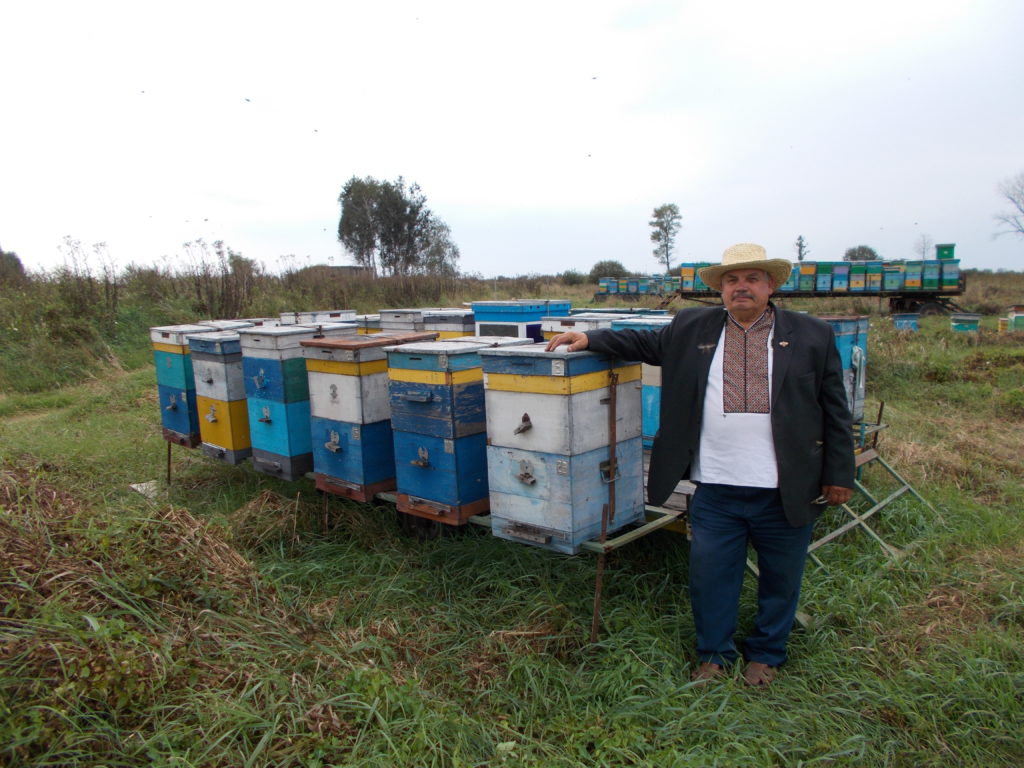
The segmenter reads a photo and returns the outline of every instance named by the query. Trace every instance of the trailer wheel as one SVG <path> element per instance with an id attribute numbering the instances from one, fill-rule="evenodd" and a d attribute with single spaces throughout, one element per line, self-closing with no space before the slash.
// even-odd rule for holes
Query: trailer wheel
<path id="1" fill-rule="evenodd" d="M 940 315 L 944 315 L 948 313 L 947 308 L 936 302 L 926 302 L 921 304 L 917 311 L 921 316 Z"/>

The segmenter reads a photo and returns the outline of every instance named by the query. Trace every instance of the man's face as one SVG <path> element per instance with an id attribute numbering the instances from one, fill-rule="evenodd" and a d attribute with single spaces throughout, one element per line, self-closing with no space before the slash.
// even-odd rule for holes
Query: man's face
<path id="1" fill-rule="evenodd" d="M 775 288 L 774 282 L 765 271 L 758 269 L 741 269 L 728 271 L 722 279 L 721 291 L 723 303 L 733 315 L 756 319 L 764 311 Z"/>

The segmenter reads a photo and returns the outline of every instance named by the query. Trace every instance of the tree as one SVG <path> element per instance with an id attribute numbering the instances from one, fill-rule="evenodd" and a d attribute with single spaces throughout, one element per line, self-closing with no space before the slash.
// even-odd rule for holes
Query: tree
<path id="1" fill-rule="evenodd" d="M 612 260 L 604 260 L 596 263 L 591 270 L 588 277 L 588 282 L 593 283 L 597 283 L 600 277 L 620 277 L 629 274 L 626 268 L 620 262 Z"/>
<path id="2" fill-rule="evenodd" d="M 802 262 L 809 253 L 809 249 L 803 236 L 799 235 L 794 245 L 797 252 L 799 262 Z"/>
<path id="3" fill-rule="evenodd" d="M 353 176 L 345 185 L 338 199 L 342 209 L 338 230 L 338 239 L 360 265 L 371 268 L 374 273 L 400 275 L 432 273 L 453 275 L 457 273 L 458 249 L 452 241 L 450 228 L 429 210 L 425 196 L 415 183 L 407 187 L 402 176 L 393 182 Z"/>
<path id="4" fill-rule="evenodd" d="M 1006 234 L 1014 234 L 1024 237 L 1024 170 L 1015 176 L 1001 181 L 997 188 L 1002 197 L 1012 206 L 1012 210 L 995 215 L 995 219 L 1004 229 L 995 233 L 994 237 Z"/>
<path id="5" fill-rule="evenodd" d="M 588 277 L 577 270 L 571 269 L 563 272 L 557 275 L 557 278 L 562 285 L 571 286 L 582 285 L 588 281 Z"/>
<path id="6" fill-rule="evenodd" d="M 658 260 L 665 265 L 665 272 L 670 274 L 672 265 L 671 257 L 675 244 L 675 239 L 681 225 L 681 215 L 677 206 L 671 203 L 662 205 L 654 209 L 653 218 L 649 223 L 653 230 L 650 235 L 650 240 L 658 244 L 653 253 Z"/>
<path id="7" fill-rule="evenodd" d="M 20 283 L 24 280 L 25 274 L 23 265 L 16 253 L 12 252 L 6 252 L 0 247 L 0 285 L 15 285 Z"/>
<path id="8" fill-rule="evenodd" d="M 922 233 L 914 243 L 913 253 L 921 260 L 933 258 L 934 241 L 929 235 Z"/>
<path id="9" fill-rule="evenodd" d="M 870 247 L 865 245 L 859 245 L 847 250 L 844 255 L 844 261 L 875 261 L 881 259 L 876 251 Z"/>
<path id="10" fill-rule="evenodd" d="M 460 254 L 458 247 L 452 242 L 448 225 L 436 219 L 432 218 L 422 234 L 421 251 L 422 257 L 413 271 L 425 274 L 443 275 L 449 277 L 455 277 L 458 272 L 457 266 Z"/>
<path id="11" fill-rule="evenodd" d="M 353 176 L 344 186 L 339 199 L 342 209 L 342 214 L 339 222 L 338 239 L 354 257 L 357 264 L 371 268 L 376 274 L 377 231 L 376 233 L 377 204 L 380 193 L 380 183 L 371 177 L 364 179 Z"/>

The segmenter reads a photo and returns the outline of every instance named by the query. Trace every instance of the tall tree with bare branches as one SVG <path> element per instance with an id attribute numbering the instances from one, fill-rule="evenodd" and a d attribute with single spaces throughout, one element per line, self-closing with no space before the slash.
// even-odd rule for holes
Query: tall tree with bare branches
<path id="1" fill-rule="evenodd" d="M 1004 234 L 1014 234 L 1024 237 L 1024 170 L 1014 176 L 1000 182 L 997 188 L 1002 197 L 1011 205 L 1011 211 L 998 213 L 994 217 L 1002 228 L 993 235 L 997 237 Z"/>
<path id="2" fill-rule="evenodd" d="M 674 250 L 676 236 L 680 228 L 682 217 L 677 206 L 671 203 L 662 205 L 654 209 L 652 220 L 648 221 L 652 229 L 650 236 L 651 241 L 657 244 L 653 252 L 656 258 L 665 265 L 666 274 L 671 272 L 672 251 Z"/>

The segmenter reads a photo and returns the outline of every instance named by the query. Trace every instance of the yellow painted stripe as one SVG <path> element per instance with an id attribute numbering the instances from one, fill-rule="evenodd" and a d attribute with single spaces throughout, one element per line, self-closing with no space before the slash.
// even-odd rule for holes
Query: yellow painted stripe
<path id="1" fill-rule="evenodd" d="M 559 335 L 560 331 L 543 331 L 543 336 L 544 340 L 549 340 L 553 338 L 557 335 Z"/>
<path id="2" fill-rule="evenodd" d="M 179 345 L 157 342 L 153 342 L 153 349 L 156 351 L 161 351 L 176 354 L 190 354 L 190 348 L 185 345 Z"/>
<path id="3" fill-rule="evenodd" d="M 468 332 L 460 331 L 437 331 L 439 340 L 462 338 L 474 335 L 472 331 Z"/>
<path id="4" fill-rule="evenodd" d="M 483 380 L 482 368 L 476 367 L 465 370 L 452 372 L 418 370 L 414 369 L 396 368 L 387 369 L 390 380 L 414 383 L 442 385 L 450 385 L 466 383 Z"/>
<path id="5" fill-rule="evenodd" d="M 326 360 L 306 358 L 306 368 L 308 372 L 318 372 L 354 376 L 364 376 L 387 371 L 387 360 L 383 359 L 375 361 L 354 362 L 344 361 Z"/>
<path id="6" fill-rule="evenodd" d="M 486 386 L 489 390 L 524 392 L 544 394 L 569 395 L 600 389 L 608 386 L 609 376 L 608 371 L 598 371 L 574 376 L 534 376 L 515 374 L 504 374 L 492 373 L 487 375 Z M 639 364 L 614 369 L 619 374 L 619 384 L 641 380 L 641 368 Z"/>

